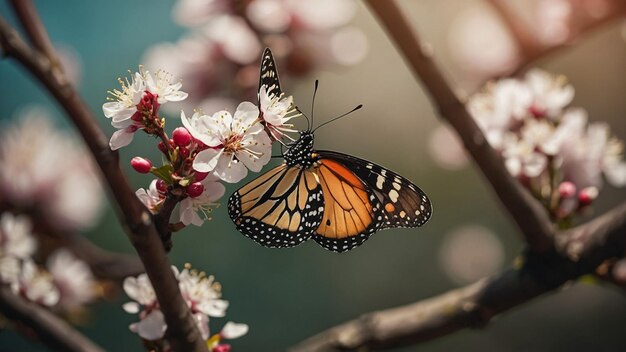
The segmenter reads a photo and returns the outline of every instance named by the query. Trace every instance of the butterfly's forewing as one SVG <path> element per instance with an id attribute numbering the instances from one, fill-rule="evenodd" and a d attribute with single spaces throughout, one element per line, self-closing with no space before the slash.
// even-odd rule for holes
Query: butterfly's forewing
<path id="1" fill-rule="evenodd" d="M 322 158 L 317 166 L 316 171 L 322 186 L 324 201 L 324 214 L 322 220 L 313 237 L 316 242 L 326 249 L 337 252 L 342 252 L 352 249 L 366 241 L 372 234 L 380 229 L 384 219 L 381 208 L 381 204 L 373 193 L 369 192 L 369 187 L 360 180 L 354 173 L 341 163 L 331 159 Z"/>
<path id="2" fill-rule="evenodd" d="M 281 95 L 282 91 L 280 85 L 278 74 L 272 52 L 269 48 L 266 48 L 263 53 L 262 58 L 260 73 L 259 84 L 259 90 L 264 84 L 266 88 L 268 95 L 272 97 L 277 97 Z"/>
<path id="3" fill-rule="evenodd" d="M 345 165 L 360 179 L 367 184 L 381 205 L 384 218 L 381 228 L 416 227 L 421 226 L 428 221 L 432 213 L 432 206 L 430 201 L 422 190 L 407 179 L 381 166 L 359 158 L 345 154 L 331 151 L 318 151 L 319 155 Z"/>
<path id="4" fill-rule="evenodd" d="M 323 206 L 322 189 L 317 177 L 313 172 L 283 164 L 269 171 L 242 187 L 229 198 L 228 211 L 231 218 L 240 232 L 263 246 L 275 248 L 293 247 L 309 239 L 320 224 L 323 214 Z"/>

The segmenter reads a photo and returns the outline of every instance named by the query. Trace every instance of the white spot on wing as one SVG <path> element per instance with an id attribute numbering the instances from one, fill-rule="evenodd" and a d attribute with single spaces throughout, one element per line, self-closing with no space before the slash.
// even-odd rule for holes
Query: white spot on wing
<path id="1" fill-rule="evenodd" d="M 392 190 L 389 192 L 389 196 L 392 201 L 392 202 L 396 203 L 398 199 L 399 194 L 396 190 Z"/>
<path id="2" fill-rule="evenodd" d="M 382 189 L 383 188 L 384 178 L 384 177 L 379 175 L 377 178 L 376 185 L 376 186 L 378 189 Z"/>

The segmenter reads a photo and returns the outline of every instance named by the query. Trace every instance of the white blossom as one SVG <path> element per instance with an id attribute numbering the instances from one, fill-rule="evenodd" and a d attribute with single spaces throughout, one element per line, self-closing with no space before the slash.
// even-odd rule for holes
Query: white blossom
<path id="1" fill-rule="evenodd" d="M 266 126 L 274 140 L 280 141 L 283 136 L 287 136 L 289 139 L 294 140 L 285 133 L 293 132 L 297 132 L 292 124 L 288 124 L 289 120 L 300 115 L 293 106 L 293 100 L 292 96 L 285 97 L 283 93 L 279 96 L 270 96 L 267 91 L 267 88 L 264 84 L 260 89 L 258 93 L 261 117 L 266 124 Z"/>
<path id="2" fill-rule="evenodd" d="M 204 273 L 193 270 L 188 266 L 179 272 L 177 268 L 172 266 L 174 274 L 179 283 L 179 287 L 183 298 L 189 307 L 203 339 L 207 340 L 210 336 L 209 325 L 209 317 L 224 317 L 229 302 L 221 299 L 221 285 L 214 281 L 214 276 L 208 276 Z M 125 292 L 135 302 L 127 302 L 122 306 L 125 311 L 132 314 L 139 314 L 140 321 L 130 325 L 129 329 L 147 340 L 157 340 L 162 338 L 167 328 L 163 315 L 159 308 L 153 288 L 146 274 L 140 274 L 139 276 L 126 278 L 123 285 Z M 229 333 L 232 336 L 243 335 L 247 329 L 247 325 L 244 329 L 242 325 L 231 326 Z"/>
<path id="3" fill-rule="evenodd" d="M 136 195 L 140 200 L 152 213 L 156 213 L 158 209 L 163 200 L 157 189 L 157 179 L 154 179 L 150 184 L 148 190 L 141 188 L 136 191 Z"/>
<path id="4" fill-rule="evenodd" d="M 37 267 L 35 263 L 29 259 L 22 261 L 22 265 L 16 280 L 11 283 L 11 288 L 14 294 L 20 295 L 33 302 L 49 307 L 53 306 L 59 302 L 60 294 L 58 289 L 54 283 L 53 278 L 49 273 Z"/>
<path id="5" fill-rule="evenodd" d="M 258 173 L 264 165 L 268 163 L 271 157 L 271 141 L 258 119 L 259 111 L 255 105 L 249 102 L 241 102 L 233 116 L 227 111 L 220 111 L 211 116 L 201 114 L 197 112 L 190 118 L 186 117 L 184 113 L 181 114 L 183 124 L 194 137 L 205 144 L 208 148 L 199 152 L 194 159 L 193 168 L 200 172 L 211 172 L 224 181 L 234 183 L 241 181 L 247 174 L 248 169 Z"/>
<path id="6" fill-rule="evenodd" d="M 211 206 L 214 206 L 218 200 L 225 194 L 225 186 L 218 182 L 218 178 L 216 176 L 209 174 L 201 183 L 204 188 L 203 193 L 197 197 L 188 197 L 182 200 L 179 205 L 179 219 L 185 226 L 192 224 L 196 226 L 201 226 L 205 220 L 209 219 L 208 213 L 210 212 Z M 201 216 L 197 213 L 200 213 L 204 216 Z"/>
<path id="7" fill-rule="evenodd" d="M 47 263 L 47 268 L 53 278 L 53 281 L 60 293 L 60 299 L 57 305 L 64 309 L 74 309 L 92 301 L 95 297 L 96 293 L 96 282 L 89 266 L 83 261 L 77 258 L 71 253 L 64 249 L 60 249 L 51 255 Z"/>
<path id="8" fill-rule="evenodd" d="M 99 176 L 91 156 L 77 139 L 68 133 L 57 130 L 51 125 L 48 113 L 44 109 L 30 108 L 20 116 L 20 121 L 17 125 L 6 127 L 2 132 L 0 139 L 0 192 L 7 200 L 20 207 L 41 211 L 49 222 L 63 229 L 82 229 L 93 225 L 101 214 L 103 197 Z"/>
<path id="9" fill-rule="evenodd" d="M 116 150 L 127 145 L 132 141 L 135 132 L 146 127 L 144 119 L 158 120 L 156 115 L 160 105 L 168 102 L 185 100 L 188 94 L 179 90 L 182 86 L 181 82 L 172 83 L 172 76 L 159 69 L 154 75 L 140 67 L 140 71 L 132 74 L 130 80 L 118 79 L 122 90 L 115 89 L 109 93 L 112 97 L 111 101 L 104 103 L 102 107 L 105 117 L 110 118 L 112 126 L 118 129 L 112 136 L 109 144 L 112 150 Z"/>
<path id="10" fill-rule="evenodd" d="M 16 216 L 10 213 L 5 212 L 0 215 L 0 257 L 10 256 L 16 258 L 25 259 L 31 257 L 37 247 L 37 243 L 32 234 L 32 225 L 30 219 L 23 215 Z"/>

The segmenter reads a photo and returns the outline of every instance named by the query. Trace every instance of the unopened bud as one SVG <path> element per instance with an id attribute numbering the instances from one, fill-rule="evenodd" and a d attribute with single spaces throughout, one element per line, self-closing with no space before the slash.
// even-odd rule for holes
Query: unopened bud
<path id="1" fill-rule="evenodd" d="M 573 182 L 567 181 L 560 183 L 558 190 L 561 198 L 568 198 L 573 197 L 576 193 L 576 187 Z"/>
<path id="2" fill-rule="evenodd" d="M 219 344 L 212 349 L 213 352 L 230 352 L 231 350 L 231 345 L 229 344 Z"/>
<path id="3" fill-rule="evenodd" d="M 195 174 L 195 181 L 201 181 L 205 179 L 208 175 L 210 173 L 206 172 L 200 172 L 196 171 Z"/>
<path id="4" fill-rule="evenodd" d="M 592 203 L 592 201 L 596 199 L 598 195 L 598 189 L 595 187 L 588 187 L 581 190 L 578 195 L 579 204 L 582 208 L 582 206 L 586 206 Z"/>
<path id="5" fill-rule="evenodd" d="M 187 189 L 187 193 L 190 197 L 194 198 L 199 196 L 203 193 L 204 189 L 204 185 L 199 182 L 195 182 L 190 185 L 189 185 Z"/>
<path id="6" fill-rule="evenodd" d="M 161 152 L 166 153 L 167 149 L 165 145 L 161 140 L 158 144 L 158 148 Z"/>
<path id="7" fill-rule="evenodd" d="M 152 168 L 152 164 L 150 160 L 140 157 L 134 157 L 131 161 L 131 165 L 135 171 L 136 171 L 143 174 L 150 172 L 151 168 Z"/>
<path id="8" fill-rule="evenodd" d="M 181 147 L 189 145 L 189 144 L 192 140 L 192 136 L 191 135 L 187 129 L 183 127 L 179 127 L 174 130 L 172 135 L 174 142 L 176 145 Z"/>
<path id="9" fill-rule="evenodd" d="M 156 183 L 156 187 L 158 192 L 165 194 L 167 191 L 167 184 L 164 180 L 160 179 L 158 179 Z"/>

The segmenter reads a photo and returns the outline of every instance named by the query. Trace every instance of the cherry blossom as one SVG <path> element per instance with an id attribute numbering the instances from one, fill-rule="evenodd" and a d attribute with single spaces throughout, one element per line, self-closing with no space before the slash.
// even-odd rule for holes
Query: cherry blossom
<path id="1" fill-rule="evenodd" d="M 267 88 L 264 84 L 260 89 L 258 95 L 259 99 L 259 108 L 261 113 L 261 117 L 272 139 L 279 141 L 285 136 L 292 140 L 294 139 L 285 133 L 297 132 L 291 124 L 286 123 L 293 118 L 301 115 L 297 111 L 293 105 L 293 100 L 292 96 L 285 97 L 284 93 L 279 96 L 272 96 L 267 93 Z"/>
<path id="2" fill-rule="evenodd" d="M 57 306 L 62 309 L 72 310 L 92 301 L 96 295 L 96 284 L 95 279 L 88 265 L 83 261 L 77 258 L 70 252 L 64 249 L 60 249 L 53 253 L 49 258 L 47 262 L 47 268 L 52 276 L 54 284 L 58 289 L 60 293 L 60 298 Z"/>
<path id="3" fill-rule="evenodd" d="M 68 132 L 57 130 L 51 123 L 49 113 L 43 109 L 30 107 L 19 114 L 17 123 L 9 126 L 2 131 L 0 138 L 0 192 L 5 200 L 17 207 L 39 211 L 51 224 L 65 230 L 81 229 L 93 226 L 101 214 L 103 199 L 103 195 L 98 173 L 92 159 L 81 142 Z"/>
<path id="4" fill-rule="evenodd" d="M 178 281 L 182 296 L 188 305 L 201 333 L 203 339 L 207 340 L 210 336 L 209 325 L 209 317 L 224 317 L 229 303 L 221 298 L 221 285 L 215 281 L 213 276 L 208 276 L 203 272 L 199 272 L 188 265 L 180 272 L 172 265 L 172 269 Z M 140 274 L 139 276 L 126 278 L 123 285 L 125 292 L 133 301 L 124 304 L 123 309 L 127 312 L 133 314 L 139 314 L 140 321 L 129 326 L 130 330 L 136 333 L 144 339 L 153 341 L 162 339 L 167 328 L 162 312 L 159 308 L 155 293 L 146 274 Z M 247 332 L 247 325 L 231 323 L 226 331 L 227 338 L 235 338 L 241 336 Z"/>
<path id="5" fill-rule="evenodd" d="M 111 100 L 102 106 L 105 117 L 110 118 L 112 126 L 118 129 L 112 136 L 109 144 L 113 151 L 130 144 L 137 130 L 144 130 L 152 134 L 155 127 L 161 127 L 161 122 L 157 115 L 160 105 L 170 102 L 177 102 L 186 99 L 188 94 L 179 90 L 182 86 L 181 82 L 172 83 L 172 76 L 159 69 L 154 75 L 140 67 L 140 71 L 132 74 L 130 80 L 118 79 L 122 90 L 116 89 L 108 93 L 112 96 Z"/>
<path id="6" fill-rule="evenodd" d="M 136 191 L 136 195 L 140 200 L 152 213 L 156 213 L 159 207 L 164 199 L 164 197 L 157 189 L 157 181 L 155 178 L 150 184 L 148 190 L 141 188 Z"/>
<path id="7" fill-rule="evenodd" d="M 589 123 L 585 109 L 569 107 L 574 95 L 574 89 L 563 76 L 556 76 L 534 68 L 521 79 L 505 79 L 489 84 L 486 90 L 472 97 L 468 104 L 468 109 L 486 136 L 489 143 L 503 156 L 505 165 L 511 174 L 519 178 L 529 190 L 545 204 L 556 221 L 573 216 L 577 210 L 587 207 L 596 198 L 603 181 L 603 176 L 615 186 L 626 186 L 626 164 L 623 160 L 624 148 L 622 142 L 611 136 L 609 125 L 599 122 Z"/>
<path id="8" fill-rule="evenodd" d="M 226 182 L 233 183 L 241 181 L 247 174 L 248 169 L 258 173 L 264 165 L 268 163 L 271 157 L 271 141 L 258 119 L 259 109 L 253 104 L 249 102 L 243 102 L 238 106 L 234 116 L 227 111 L 220 111 L 210 116 L 196 112 L 191 118 L 187 118 L 183 112 L 181 116 L 183 124 L 194 137 L 209 147 L 199 152 L 193 162 L 193 167 L 196 171 L 205 172 L 212 172 L 218 177 Z"/>
<path id="9" fill-rule="evenodd" d="M 208 215 L 211 210 L 211 206 L 215 206 L 216 202 L 225 194 L 225 186 L 218 182 L 218 178 L 213 175 L 209 175 L 199 183 L 203 186 L 203 191 L 198 197 L 188 197 L 182 200 L 179 205 L 179 217 L 181 222 L 185 225 L 192 224 L 196 226 L 201 226 L 206 219 L 210 219 Z M 197 213 L 200 213 L 204 216 L 202 217 Z"/>
<path id="10" fill-rule="evenodd" d="M 60 297 L 60 293 L 53 280 L 53 277 L 47 272 L 38 267 L 32 260 L 27 259 L 22 262 L 22 265 L 15 281 L 11 282 L 11 288 L 14 294 L 18 294 L 31 301 L 49 307 L 53 306 L 59 302 Z"/>

